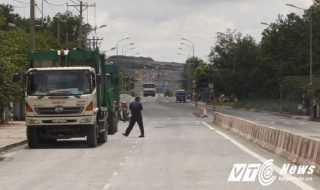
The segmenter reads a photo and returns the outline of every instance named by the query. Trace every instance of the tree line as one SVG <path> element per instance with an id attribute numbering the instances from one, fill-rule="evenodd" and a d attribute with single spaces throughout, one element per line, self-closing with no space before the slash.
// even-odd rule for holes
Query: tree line
<path id="1" fill-rule="evenodd" d="M 310 102 L 319 102 L 320 84 L 319 58 L 320 33 L 318 29 L 320 28 L 320 1 L 316 0 L 304 13 L 302 17 L 292 13 L 285 16 L 279 14 L 276 21 L 268 25 L 262 33 L 262 39 L 258 44 L 252 36 L 234 32 L 229 28 L 223 33 L 219 33 L 215 36 L 216 42 L 211 48 L 208 58 L 208 63 L 195 57 L 189 58 L 186 62 L 184 70 L 181 75 L 180 83 L 182 88 L 188 89 L 188 75 L 197 81 L 197 86 L 196 91 L 200 91 L 201 87 L 207 87 L 209 83 L 214 84 L 215 96 L 226 95 L 230 97 L 234 96 L 241 101 L 266 99 L 273 100 L 278 100 L 282 97 L 287 100 L 302 103 L 302 94 L 304 94 L 306 102 L 305 106 L 308 107 Z M 312 19 L 312 84 L 310 78 L 310 15 Z"/>

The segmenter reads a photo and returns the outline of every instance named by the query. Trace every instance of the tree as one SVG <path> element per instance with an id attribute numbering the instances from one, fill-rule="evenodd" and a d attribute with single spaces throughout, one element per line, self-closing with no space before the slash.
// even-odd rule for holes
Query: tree
<path id="1" fill-rule="evenodd" d="M 197 57 L 192 57 L 187 60 L 183 70 L 181 74 L 180 75 L 180 81 L 179 79 L 180 88 L 184 89 L 188 89 L 188 84 L 189 84 L 191 85 L 191 81 L 194 79 L 196 79 L 196 69 L 199 67 L 206 65 L 208 63 L 206 63 L 202 60 Z M 189 83 L 188 82 L 188 78 L 189 79 Z"/>

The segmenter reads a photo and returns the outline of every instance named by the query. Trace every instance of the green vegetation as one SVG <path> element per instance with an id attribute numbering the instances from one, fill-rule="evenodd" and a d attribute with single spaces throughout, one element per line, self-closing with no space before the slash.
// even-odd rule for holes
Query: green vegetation
<path id="1" fill-rule="evenodd" d="M 298 103 L 302 105 L 302 97 L 304 94 L 305 102 L 305 108 L 309 108 L 310 102 L 320 102 L 320 49 L 315 47 L 320 43 L 320 33 L 316 30 L 320 25 L 320 0 L 316 0 L 310 8 L 304 12 L 306 13 L 301 17 L 293 13 L 286 15 L 279 15 L 276 21 L 270 24 L 262 33 L 262 37 L 261 42 L 257 43 L 250 35 L 244 35 L 228 29 L 223 33 L 219 33 L 215 36 L 216 42 L 211 48 L 211 51 L 208 56 L 210 63 L 206 63 L 193 57 L 186 61 L 185 68 L 181 75 L 180 87 L 187 89 L 188 79 L 188 70 L 193 79 L 197 80 L 197 86 L 196 91 L 203 87 L 207 87 L 209 83 L 214 84 L 215 96 L 223 94 L 228 97 L 236 97 L 238 101 L 235 103 L 249 108 L 254 107 L 265 110 L 279 110 L 279 103 L 271 103 L 280 101 L 282 93 L 283 102 L 288 102 L 283 108 L 290 112 L 295 112 Z M 310 23 L 309 12 L 312 16 L 312 36 L 313 49 L 312 54 L 312 84 L 310 84 Z"/>
<path id="2" fill-rule="evenodd" d="M 165 97 L 173 97 L 173 91 L 169 89 L 167 89 L 164 94 Z"/>

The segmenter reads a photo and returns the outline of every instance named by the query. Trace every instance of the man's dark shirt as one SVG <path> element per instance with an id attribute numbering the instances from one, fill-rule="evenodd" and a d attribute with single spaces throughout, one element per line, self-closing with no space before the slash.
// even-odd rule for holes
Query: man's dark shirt
<path id="1" fill-rule="evenodd" d="M 132 102 L 131 102 L 129 106 L 132 116 L 132 117 L 137 118 L 141 117 L 142 115 L 141 116 L 141 112 L 143 109 L 142 104 L 140 102 L 134 101 Z"/>

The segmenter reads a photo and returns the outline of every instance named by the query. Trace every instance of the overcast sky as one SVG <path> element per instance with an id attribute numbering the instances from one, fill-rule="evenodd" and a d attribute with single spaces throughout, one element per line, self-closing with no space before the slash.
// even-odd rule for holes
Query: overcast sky
<path id="1" fill-rule="evenodd" d="M 186 57 L 177 53 L 186 54 L 193 49 L 191 42 L 181 40 L 181 38 L 185 38 L 193 42 L 194 46 L 194 55 L 208 63 L 207 56 L 210 52 L 210 48 L 215 44 L 216 32 L 225 32 L 227 28 L 240 32 L 244 35 L 248 34 L 254 37 L 257 43 L 261 41 L 261 33 L 268 26 L 260 24 L 262 22 L 270 23 L 275 22 L 279 14 L 287 15 L 290 11 L 302 16 L 303 11 L 292 7 L 286 6 L 286 3 L 295 5 L 302 8 L 308 9 L 312 4 L 312 0 L 95 0 L 81 1 L 90 5 L 96 4 L 96 8 L 90 6 L 83 14 L 84 18 L 84 22 L 88 22 L 93 26 L 100 26 L 105 24 L 108 26 L 97 30 L 98 37 L 103 39 L 100 50 L 108 50 L 116 46 L 118 42 L 118 55 L 122 55 L 122 48 L 127 56 L 135 54 L 134 56 L 150 57 L 157 61 L 178 62 L 184 63 Z M 43 3 L 44 14 L 52 16 L 59 12 L 71 11 L 75 15 L 79 15 L 79 11 L 75 7 L 69 6 L 68 8 L 66 4 L 71 5 L 80 4 L 78 0 L 44 0 Z M 30 16 L 29 0 L 0 0 L 1 4 L 10 4 L 15 6 L 15 12 L 26 18 Z M 107 55 L 116 55 L 116 50 L 107 52 Z M 42 0 L 35 0 L 41 10 Z M 36 17 L 41 17 L 40 11 L 36 8 Z M 120 42 L 119 41 L 127 37 L 131 38 Z M 126 45 L 134 42 L 134 45 Z M 180 51 L 179 47 L 185 49 Z M 63 6 L 53 6 L 63 4 Z M 128 50 L 133 47 L 136 49 Z M 181 42 L 188 45 L 180 44 Z"/>

